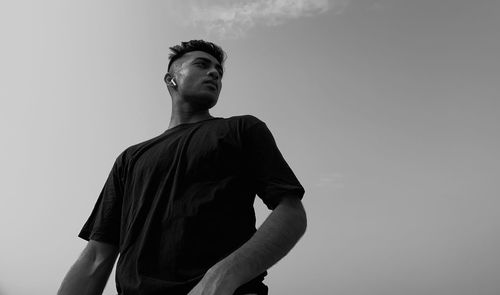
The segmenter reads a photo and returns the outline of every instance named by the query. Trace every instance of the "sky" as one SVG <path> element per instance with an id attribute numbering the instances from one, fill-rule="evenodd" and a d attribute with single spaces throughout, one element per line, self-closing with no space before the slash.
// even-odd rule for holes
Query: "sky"
<path id="1" fill-rule="evenodd" d="M 308 229 L 291 253 L 270 269 L 266 281 L 273 295 L 291 294 L 396 295 L 491 295 L 500 293 L 500 211 L 500 56 L 500 3 L 495 0 L 381 0 L 163 1 L 46 1 L 5 1 L 0 4 L 1 55 L 0 124 L 2 151 L 0 155 L 0 233 L 0 295 L 55 294 L 66 272 L 87 243 L 76 236 L 89 215 L 115 159 L 125 148 L 156 136 L 167 130 L 170 117 L 170 98 L 163 80 L 170 46 L 192 39 L 207 39 L 221 45 L 228 54 L 220 99 L 210 114 L 223 117 L 251 114 L 266 122 L 284 156 L 306 190 L 303 202 L 308 218 Z M 259 225 L 270 213 L 258 198 L 255 204 Z M 113 273 L 103 294 L 115 294 Z"/>

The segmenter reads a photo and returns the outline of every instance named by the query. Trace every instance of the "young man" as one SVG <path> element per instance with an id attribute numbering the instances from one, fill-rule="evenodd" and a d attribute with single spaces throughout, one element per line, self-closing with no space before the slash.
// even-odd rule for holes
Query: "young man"
<path id="1" fill-rule="evenodd" d="M 57 294 L 101 294 L 117 257 L 116 284 L 118 293 L 122 295 L 140 294 L 151 295 L 219 295 L 268 294 L 267 286 L 262 282 L 269 268 L 288 253 L 306 230 L 306 216 L 301 200 L 305 191 L 281 155 L 269 130 L 261 120 L 249 115 L 226 118 L 212 117 L 208 112 L 217 102 L 222 85 L 224 51 L 213 43 L 200 40 L 192 40 L 173 47 L 165 80 L 172 99 L 172 112 L 169 128 L 159 136 L 125 149 L 117 158 L 88 220 L 78 236 L 89 242 L 64 279 Z M 257 231 L 255 228 L 254 199 L 257 194 L 272 212 Z"/>

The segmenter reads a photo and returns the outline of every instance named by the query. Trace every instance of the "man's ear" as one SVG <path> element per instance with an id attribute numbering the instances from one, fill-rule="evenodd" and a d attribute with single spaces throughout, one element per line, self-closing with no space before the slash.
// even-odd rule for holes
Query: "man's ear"
<path id="1" fill-rule="evenodd" d="M 164 80 L 168 87 L 176 87 L 177 85 L 172 74 L 169 72 L 167 72 L 164 78 Z"/>
<path id="2" fill-rule="evenodd" d="M 171 79 L 172 79 L 172 76 L 170 72 L 167 72 L 164 77 L 164 81 L 167 85 L 169 84 Z"/>

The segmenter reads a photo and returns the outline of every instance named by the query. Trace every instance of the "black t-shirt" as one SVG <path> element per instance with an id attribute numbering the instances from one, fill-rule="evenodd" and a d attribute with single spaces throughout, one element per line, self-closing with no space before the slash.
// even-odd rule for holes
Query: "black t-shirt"
<path id="1" fill-rule="evenodd" d="M 250 115 L 226 118 L 213 118 L 195 123 L 182 124 L 167 130 L 159 136 L 125 149 L 117 158 L 88 220 L 80 232 L 79 237 L 118 245 L 120 253 L 116 270 L 116 289 L 121 295 L 140 294 L 187 294 L 203 276 L 209 268 L 245 243 L 256 232 L 253 202 L 257 193 L 269 209 L 274 209 L 282 197 L 292 196 L 303 197 L 304 190 L 277 147 L 274 138 L 264 122 Z M 267 271 L 239 288 L 235 294 L 259 292 L 268 288 L 262 283 Z"/>

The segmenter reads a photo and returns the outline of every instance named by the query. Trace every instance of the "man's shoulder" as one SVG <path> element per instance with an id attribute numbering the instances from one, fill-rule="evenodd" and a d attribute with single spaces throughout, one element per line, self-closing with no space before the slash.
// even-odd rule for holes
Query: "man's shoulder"
<path id="1" fill-rule="evenodd" d="M 236 123 L 238 126 L 244 128 L 248 128 L 256 124 L 260 124 L 264 123 L 262 120 L 257 117 L 253 115 L 247 114 L 243 115 L 237 115 L 226 118 L 225 120 Z"/>
<path id="2" fill-rule="evenodd" d="M 263 121 L 256 116 L 248 114 L 244 114 L 242 115 L 236 115 L 225 118 L 219 122 L 225 122 L 232 127 L 244 132 L 245 131 L 256 125 L 265 124 Z M 146 149 L 150 146 L 162 140 L 167 134 L 167 131 L 152 138 L 130 145 L 121 152 L 118 158 L 124 160 L 127 158 L 132 157 L 136 154 Z"/>
<path id="3" fill-rule="evenodd" d="M 122 151 L 118 157 L 118 159 L 125 160 L 126 160 L 133 157 L 137 154 L 143 153 L 140 151 L 142 151 L 146 150 L 149 146 L 153 145 L 160 140 L 161 140 L 165 133 L 163 133 L 153 137 L 128 146 L 124 149 Z"/>

